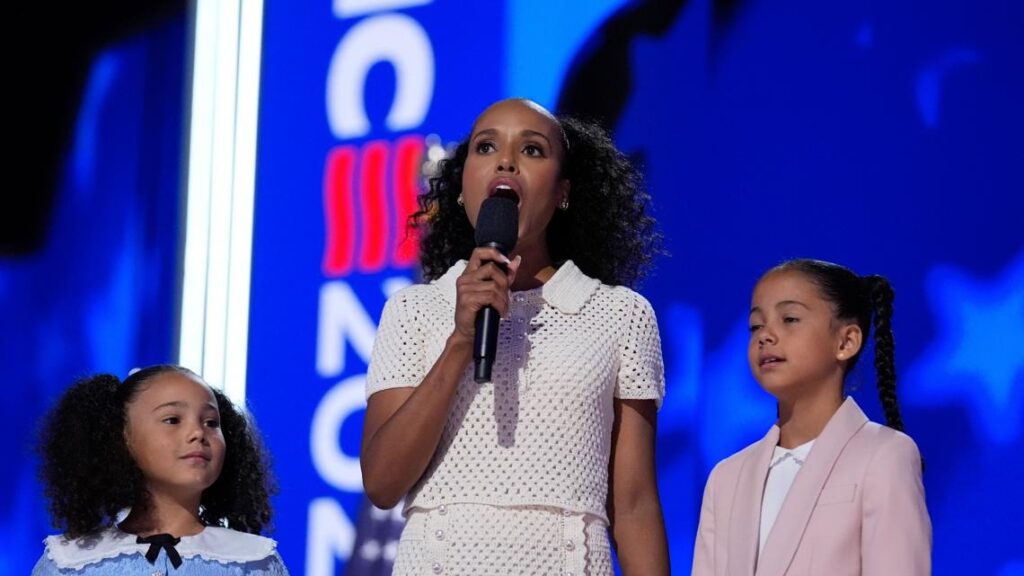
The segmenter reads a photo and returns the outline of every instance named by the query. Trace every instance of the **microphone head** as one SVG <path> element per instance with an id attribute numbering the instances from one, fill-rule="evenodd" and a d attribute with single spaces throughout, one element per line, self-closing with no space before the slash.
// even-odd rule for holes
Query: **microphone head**
<path id="1" fill-rule="evenodd" d="M 478 216 L 475 231 L 476 246 L 484 246 L 489 245 L 496 246 L 504 253 L 508 253 L 515 247 L 518 236 L 518 205 L 515 199 L 499 196 L 492 196 L 483 201 Z"/>

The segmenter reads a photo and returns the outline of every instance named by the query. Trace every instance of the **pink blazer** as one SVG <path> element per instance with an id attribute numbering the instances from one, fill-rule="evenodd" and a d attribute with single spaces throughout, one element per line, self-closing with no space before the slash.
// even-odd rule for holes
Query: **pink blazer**
<path id="1" fill-rule="evenodd" d="M 717 464 L 712 471 L 705 488 L 695 548 L 693 570 L 695 576 L 867 575 L 878 576 L 929 575 L 931 571 L 931 525 L 925 502 L 919 451 L 911 438 L 902 433 L 870 421 L 852 398 L 847 398 L 816 440 L 808 458 L 795 479 L 758 559 L 760 511 L 770 460 L 779 437 L 779 428 L 774 425 L 764 438 Z"/>

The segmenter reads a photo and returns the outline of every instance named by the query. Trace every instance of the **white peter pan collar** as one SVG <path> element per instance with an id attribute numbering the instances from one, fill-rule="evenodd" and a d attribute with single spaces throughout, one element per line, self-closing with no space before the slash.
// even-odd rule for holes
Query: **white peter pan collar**
<path id="1" fill-rule="evenodd" d="M 220 527 L 209 526 L 197 535 L 183 536 L 175 548 L 182 558 L 200 557 L 222 563 L 259 561 L 275 554 L 276 542 L 269 538 Z M 49 536 L 44 540 L 48 557 L 59 567 L 77 569 L 87 565 L 118 556 L 136 554 L 144 555 L 150 545 L 136 543 L 136 536 L 113 527 L 96 534 L 70 540 L 64 535 Z"/>
<path id="2" fill-rule="evenodd" d="M 600 285 L 601 281 L 589 277 L 578 268 L 572 260 L 566 260 L 557 269 L 550 279 L 540 287 L 521 292 L 513 292 L 513 294 L 533 294 L 538 293 L 545 302 L 554 308 L 565 314 L 579 314 L 583 307 Z M 459 260 L 445 274 L 433 281 L 441 289 L 443 294 L 454 304 L 456 297 L 456 282 L 467 266 L 467 261 Z"/>

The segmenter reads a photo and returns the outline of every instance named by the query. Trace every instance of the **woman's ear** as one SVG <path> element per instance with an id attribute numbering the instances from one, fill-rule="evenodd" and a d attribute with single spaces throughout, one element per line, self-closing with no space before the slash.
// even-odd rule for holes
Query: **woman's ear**
<path id="1" fill-rule="evenodd" d="M 863 334 L 859 326 L 855 323 L 851 323 L 841 328 L 839 332 L 839 344 L 836 354 L 836 358 L 843 361 L 848 360 L 857 354 L 861 349 L 863 342 Z"/>

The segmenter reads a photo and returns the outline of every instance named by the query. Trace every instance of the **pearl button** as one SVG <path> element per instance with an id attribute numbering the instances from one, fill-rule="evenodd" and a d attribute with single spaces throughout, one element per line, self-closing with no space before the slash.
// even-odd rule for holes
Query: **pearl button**
<path id="1" fill-rule="evenodd" d="M 435 536 L 437 540 L 443 540 L 444 538 L 444 534 L 443 530 L 439 529 L 435 531 Z"/>
<path id="2" fill-rule="evenodd" d="M 446 505 L 441 504 L 443 505 L 440 505 L 438 511 L 440 515 L 446 515 L 447 513 L 447 509 Z"/>
<path id="3" fill-rule="evenodd" d="M 570 551 L 574 550 L 575 546 L 573 542 L 571 540 L 567 540 L 565 543 L 565 549 L 569 551 Z"/>
<path id="4" fill-rule="evenodd" d="M 438 574 L 440 574 L 443 570 L 443 566 L 438 562 L 434 562 L 432 565 L 432 569 L 433 573 Z"/>

